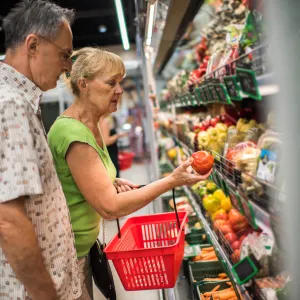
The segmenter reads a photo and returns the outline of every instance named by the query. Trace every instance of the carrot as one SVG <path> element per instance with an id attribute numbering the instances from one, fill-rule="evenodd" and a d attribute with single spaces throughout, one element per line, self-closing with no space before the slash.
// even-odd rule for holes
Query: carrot
<path id="1" fill-rule="evenodd" d="M 232 286 L 232 283 L 230 282 L 226 282 L 227 285 Z"/>
<path id="2" fill-rule="evenodd" d="M 197 257 L 196 255 L 193 259 L 193 261 L 197 261 L 202 259 L 202 258 L 199 254 Z"/>
<path id="3" fill-rule="evenodd" d="M 215 298 L 221 300 L 228 300 L 232 298 L 236 297 L 236 293 L 232 290 L 224 293 L 220 293 L 218 296 L 217 294 Z"/>
<path id="4" fill-rule="evenodd" d="M 212 292 L 217 291 L 220 287 L 220 285 L 216 286 L 212 291 Z"/>
<path id="5" fill-rule="evenodd" d="M 203 281 L 215 281 L 219 282 L 220 280 L 217 278 L 204 278 Z"/>
<path id="6" fill-rule="evenodd" d="M 201 300 L 205 300 L 205 298 L 201 292 L 200 296 Z"/>
<path id="7" fill-rule="evenodd" d="M 217 276 L 222 278 L 225 277 L 223 278 L 227 277 L 227 274 L 226 273 L 222 273 L 218 274 L 219 275 Z"/>
<path id="8" fill-rule="evenodd" d="M 224 292 L 233 291 L 233 289 L 231 286 L 230 288 L 224 289 L 220 291 L 212 292 L 205 292 L 203 295 L 206 297 L 213 296 Z"/>
<path id="9" fill-rule="evenodd" d="M 214 249 L 213 247 L 208 247 L 206 248 L 202 248 L 201 251 L 203 252 L 215 250 Z"/>
<path id="10" fill-rule="evenodd" d="M 232 297 L 234 298 L 230 298 L 229 300 L 237 300 L 237 297 Z"/>
<path id="11" fill-rule="evenodd" d="M 208 256 L 201 260 L 206 261 L 213 260 L 217 260 L 217 259 L 216 255 L 210 255 L 212 256 Z"/>

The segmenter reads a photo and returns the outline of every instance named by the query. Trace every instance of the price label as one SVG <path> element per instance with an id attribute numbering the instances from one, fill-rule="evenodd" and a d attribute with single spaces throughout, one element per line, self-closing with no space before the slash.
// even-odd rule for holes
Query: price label
<path id="1" fill-rule="evenodd" d="M 214 86 L 218 96 L 220 102 L 222 102 L 226 103 L 231 104 L 230 98 L 227 91 L 225 86 L 223 84 L 219 83 L 220 84 L 215 84 Z"/>
<path id="2" fill-rule="evenodd" d="M 241 197 L 241 202 L 243 209 L 244 214 L 248 220 L 255 229 L 257 229 L 256 221 L 254 216 L 253 209 L 251 203 L 246 200 L 245 198 Z"/>
<path id="3" fill-rule="evenodd" d="M 248 69 L 238 68 L 236 70 L 239 82 L 240 82 L 241 90 L 247 95 L 252 98 L 256 100 L 262 100 L 261 94 L 260 94 L 256 77 L 254 71 Z"/>
<path id="4" fill-rule="evenodd" d="M 191 102 L 193 106 L 197 106 L 198 104 L 197 100 L 195 95 L 191 95 L 190 98 L 191 96 Z"/>
<path id="5" fill-rule="evenodd" d="M 219 101 L 219 97 L 215 89 L 215 85 L 213 84 L 209 84 L 209 89 L 211 94 L 212 100 L 213 101 Z"/>
<path id="6" fill-rule="evenodd" d="M 185 97 L 185 101 L 187 105 L 191 105 L 191 102 L 190 95 L 186 95 Z"/>
<path id="7" fill-rule="evenodd" d="M 240 92 L 240 88 L 238 83 L 237 76 L 226 76 L 228 77 L 224 77 L 224 83 L 226 87 L 228 94 L 231 100 L 241 101 L 242 99 Z"/>
<path id="8" fill-rule="evenodd" d="M 202 101 L 201 95 L 200 88 L 195 88 L 195 96 L 198 103 L 199 105 Z"/>
<path id="9" fill-rule="evenodd" d="M 201 88 L 200 86 L 200 90 L 201 98 L 203 102 L 207 102 L 208 100 L 206 96 L 206 94 L 204 90 L 204 89 L 203 85 Z"/>
<path id="10" fill-rule="evenodd" d="M 229 190 L 229 195 L 232 203 L 234 207 L 243 213 L 244 213 L 241 205 L 241 201 L 239 195 L 234 191 L 230 189 Z"/>
<path id="11" fill-rule="evenodd" d="M 255 219 L 257 226 L 267 232 L 271 230 L 271 224 L 270 215 L 257 205 L 254 203 L 250 201 L 249 203 L 250 203 L 252 208 Z"/>
<path id="12" fill-rule="evenodd" d="M 204 91 L 206 95 L 207 102 L 211 102 L 212 100 L 211 94 L 209 88 L 209 86 L 207 85 L 204 86 Z"/>

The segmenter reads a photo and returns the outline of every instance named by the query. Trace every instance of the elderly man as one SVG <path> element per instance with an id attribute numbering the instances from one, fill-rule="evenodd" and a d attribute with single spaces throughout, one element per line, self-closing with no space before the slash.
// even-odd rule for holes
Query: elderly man
<path id="1" fill-rule="evenodd" d="M 59 77 L 63 72 L 70 71 L 71 65 L 70 56 L 72 49 L 72 36 L 70 25 L 74 16 L 73 12 L 46 1 L 38 0 L 24 0 L 15 7 L 4 20 L 3 25 L 6 38 L 6 55 L 5 62 L 0 64 L 0 299 L 31 299 L 38 300 L 61 299 L 66 300 L 78 298 L 81 294 L 76 255 L 67 204 L 55 170 L 40 116 L 40 103 L 42 92 L 54 88 Z"/>

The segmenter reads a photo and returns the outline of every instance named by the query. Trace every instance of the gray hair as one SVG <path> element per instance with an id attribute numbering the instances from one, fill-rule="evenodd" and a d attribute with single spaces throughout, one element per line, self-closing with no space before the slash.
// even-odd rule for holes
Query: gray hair
<path id="1" fill-rule="evenodd" d="M 20 45 L 26 38 L 29 34 L 36 34 L 46 38 L 55 38 L 61 25 L 66 21 L 71 25 L 73 22 L 75 14 L 73 10 L 63 8 L 49 1 L 39 0 L 23 0 L 15 6 L 7 16 L 3 19 L 3 27 L 5 35 L 5 47 L 8 49 L 13 49 Z"/>

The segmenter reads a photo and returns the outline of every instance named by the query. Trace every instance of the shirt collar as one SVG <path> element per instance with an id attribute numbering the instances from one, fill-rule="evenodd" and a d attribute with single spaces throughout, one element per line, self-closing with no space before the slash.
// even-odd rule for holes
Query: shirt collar
<path id="1" fill-rule="evenodd" d="M 42 97 L 42 93 L 41 89 L 36 86 L 32 81 L 9 65 L 2 62 L 0 62 L 0 79 L 4 80 L 12 86 L 16 87 L 20 92 L 21 94 L 26 100 L 30 105 L 34 111 L 36 115 L 39 109 L 39 105 Z"/>

